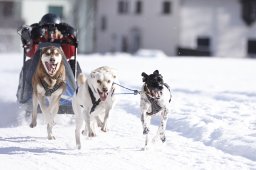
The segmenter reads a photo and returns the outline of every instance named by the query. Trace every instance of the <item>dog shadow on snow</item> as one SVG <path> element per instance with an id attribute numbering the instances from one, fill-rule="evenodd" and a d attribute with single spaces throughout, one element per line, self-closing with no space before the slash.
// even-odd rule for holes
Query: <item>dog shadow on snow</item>
<path id="1" fill-rule="evenodd" d="M 18 104 L 15 102 L 9 102 L 0 100 L 0 118 L 1 116 L 0 123 L 0 128 L 11 127 L 16 126 L 18 125 L 20 114 L 19 116 L 20 110 Z"/>
<path id="2" fill-rule="evenodd" d="M 126 101 L 125 98 L 120 100 L 118 103 L 118 107 L 119 106 L 123 109 L 129 114 L 131 114 L 137 117 L 138 118 L 138 122 L 141 124 L 140 120 L 141 118 L 140 101 L 140 96 L 138 97 L 136 97 L 136 99 L 135 103 L 131 103 Z M 159 126 L 160 122 L 160 117 L 158 114 L 157 116 L 153 116 L 151 120 L 151 125 L 158 126 Z M 167 125 L 166 130 L 169 130 L 171 129 L 168 129 L 168 127 Z"/>
<path id="3" fill-rule="evenodd" d="M 0 147 L 0 155 L 3 154 L 11 155 L 14 154 L 24 154 L 31 153 L 36 154 L 51 153 L 60 154 L 65 155 L 63 154 L 68 154 L 68 151 L 72 149 L 61 149 L 55 148 L 41 147 L 37 147 L 33 148 L 28 146 L 28 147 L 10 146 L 6 146 L 8 147 Z M 44 139 L 46 138 L 37 138 L 26 136 L 28 137 L 12 137 L 6 138 L 0 137 L 0 143 L 2 142 L 15 143 L 19 144 L 24 143 L 37 142 L 38 140 L 39 139 Z"/>
<path id="4" fill-rule="evenodd" d="M 45 147 L 37 148 L 26 148 L 18 147 L 12 146 L 14 147 L 6 147 L 0 148 L 0 156 L 1 154 L 14 155 L 21 154 L 25 154 L 29 152 L 30 153 L 38 154 L 49 153 L 61 154 L 62 155 L 67 154 L 67 149 L 63 149 L 49 148 L 43 148 Z M 63 152 L 64 151 L 66 152 Z"/>

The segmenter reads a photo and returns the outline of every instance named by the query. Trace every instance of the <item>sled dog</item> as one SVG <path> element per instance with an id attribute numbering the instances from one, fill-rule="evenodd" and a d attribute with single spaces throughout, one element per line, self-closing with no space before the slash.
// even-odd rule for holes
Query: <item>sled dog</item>
<path id="1" fill-rule="evenodd" d="M 143 135 L 145 135 L 146 136 L 144 149 L 148 149 L 149 139 L 148 135 L 149 131 L 149 127 L 152 116 L 156 115 L 160 115 L 161 121 L 158 130 L 156 134 L 152 140 L 153 144 L 160 136 L 160 138 L 163 143 L 166 141 L 165 130 L 169 112 L 169 104 L 171 100 L 171 94 L 169 86 L 165 83 L 164 83 L 162 75 L 161 74 L 160 75 L 158 69 L 153 72 L 154 73 L 149 75 L 144 72 L 141 74 L 143 78 L 144 83 L 141 90 L 141 98 L 140 102 L 141 114 L 141 120 L 143 128 Z"/>
<path id="2" fill-rule="evenodd" d="M 85 129 L 82 133 L 87 136 L 92 137 L 96 136 L 97 127 L 100 127 L 103 132 L 106 132 L 108 129 L 108 121 L 110 112 L 113 108 L 117 99 L 115 94 L 114 96 L 114 92 L 117 92 L 118 88 L 114 82 L 118 82 L 117 78 L 116 71 L 112 68 L 105 66 L 93 70 L 87 77 L 83 74 L 79 74 L 77 82 L 78 86 L 77 92 L 74 96 L 72 102 L 73 110 L 75 114 L 76 127 L 75 131 L 76 145 L 79 150 L 81 148 L 80 135 L 80 130 L 85 120 Z"/>
<path id="3" fill-rule="evenodd" d="M 35 72 L 32 78 L 33 95 L 32 96 L 33 107 L 32 116 L 32 121 L 29 127 L 34 128 L 37 124 L 37 111 L 38 103 L 44 116 L 47 124 L 48 140 L 55 139 L 52 133 L 52 129 L 54 125 L 54 118 L 58 111 L 59 107 L 59 101 L 62 94 L 65 90 L 65 69 L 63 61 L 63 55 L 62 49 L 52 46 L 42 48 L 41 56 Z"/>

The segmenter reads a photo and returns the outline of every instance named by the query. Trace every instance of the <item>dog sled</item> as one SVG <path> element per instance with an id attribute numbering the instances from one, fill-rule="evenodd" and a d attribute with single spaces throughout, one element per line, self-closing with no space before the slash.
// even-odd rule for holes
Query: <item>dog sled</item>
<path id="1" fill-rule="evenodd" d="M 60 102 L 59 113 L 64 113 L 73 114 L 71 99 L 76 89 L 76 76 L 82 71 L 77 60 L 77 49 L 78 45 L 77 36 L 77 31 L 71 26 L 65 23 L 61 22 L 59 17 L 53 14 L 47 14 L 42 17 L 39 23 L 36 23 L 29 26 L 24 25 L 20 27 L 17 31 L 21 38 L 23 50 L 23 66 L 20 73 L 19 83 L 17 92 L 16 96 L 18 101 L 21 105 L 22 109 L 26 110 L 26 114 L 30 114 L 32 111 L 32 77 L 36 69 L 40 59 L 42 50 L 44 47 L 53 46 L 59 48 L 63 51 L 64 55 L 64 61 L 66 80 L 66 88 L 64 93 L 61 97 Z"/>

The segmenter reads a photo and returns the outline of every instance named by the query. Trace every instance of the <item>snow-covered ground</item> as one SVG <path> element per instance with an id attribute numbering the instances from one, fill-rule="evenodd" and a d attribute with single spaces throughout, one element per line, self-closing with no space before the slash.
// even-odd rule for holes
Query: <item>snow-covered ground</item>
<path id="1" fill-rule="evenodd" d="M 74 132 L 75 127 L 73 115 L 57 115 L 56 120 L 56 125 L 53 130 L 56 140 L 49 141 L 46 137 L 46 126 L 43 122 L 41 113 L 38 118 L 39 122 L 36 128 L 29 128 L 30 117 L 26 118 L 16 101 L 16 93 L 19 75 L 22 63 L 22 54 L 0 54 L 1 61 L 0 66 L 0 169 L 14 170 L 19 169 L 33 170 L 38 169 L 59 169 L 63 170 L 78 169 L 88 169 L 92 170 L 107 169 L 147 170 L 194 169 L 256 169 L 256 83 L 255 74 L 256 60 L 249 59 L 197 58 L 155 57 L 138 57 L 125 54 L 108 54 L 102 55 L 96 54 L 85 56 L 79 54 L 78 59 L 84 72 L 88 73 L 93 69 L 105 65 L 115 67 L 118 71 L 121 84 L 132 89 L 140 89 L 142 82 L 141 72 L 151 73 L 157 68 L 163 76 L 166 82 L 171 86 L 173 98 L 170 107 L 171 113 L 169 117 L 166 134 L 167 140 L 165 144 L 158 143 L 151 150 L 145 151 L 141 150 L 144 142 L 140 120 L 139 96 L 131 95 L 120 95 L 120 99 L 110 117 L 110 131 L 106 133 L 100 133 L 97 137 L 90 139 L 82 137 L 82 150 L 76 150 Z M 152 134 L 156 131 L 159 119 L 155 118 L 152 122 Z"/>

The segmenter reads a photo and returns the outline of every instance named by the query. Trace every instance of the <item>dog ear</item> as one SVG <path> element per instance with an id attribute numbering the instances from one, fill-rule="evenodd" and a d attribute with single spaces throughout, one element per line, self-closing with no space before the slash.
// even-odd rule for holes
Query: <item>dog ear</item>
<path id="1" fill-rule="evenodd" d="M 157 71 L 156 69 L 153 73 L 153 74 L 158 75 L 159 73 L 158 69 Z"/>
<path id="2" fill-rule="evenodd" d="M 115 75 L 117 74 L 112 74 L 112 75 L 115 80 L 117 76 Z"/>
<path id="3" fill-rule="evenodd" d="M 116 79 L 117 77 L 117 71 L 114 69 L 111 70 L 113 78 Z"/>
<path id="4" fill-rule="evenodd" d="M 142 72 L 141 76 L 143 76 L 142 82 L 143 81 L 144 82 L 146 82 L 146 81 L 148 77 L 148 75 L 144 72 Z"/>
<path id="5" fill-rule="evenodd" d="M 162 78 L 164 77 L 160 74 L 158 75 Z"/>

